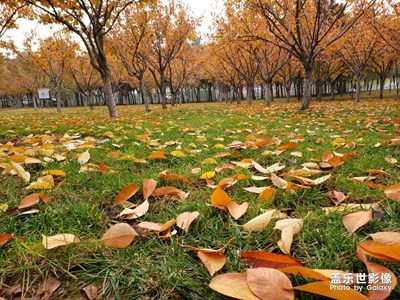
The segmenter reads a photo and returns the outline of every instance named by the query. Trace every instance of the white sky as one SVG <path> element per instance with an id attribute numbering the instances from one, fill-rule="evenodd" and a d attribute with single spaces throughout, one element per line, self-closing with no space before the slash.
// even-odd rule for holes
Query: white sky
<path id="1" fill-rule="evenodd" d="M 223 7 L 222 0 L 181 0 L 188 3 L 191 8 L 193 15 L 197 18 L 203 15 L 203 20 L 202 25 L 198 30 L 203 34 L 209 33 L 209 27 L 212 21 L 213 15 L 221 13 L 222 7 Z M 37 32 L 43 37 L 47 37 L 52 34 L 51 29 L 47 26 L 39 25 L 35 22 L 26 20 L 18 20 L 19 29 L 15 30 L 15 29 L 7 31 L 2 40 L 14 39 L 16 45 L 21 48 L 26 34 L 30 32 L 37 26 Z M 161 0 L 166 4 L 169 0 Z"/>

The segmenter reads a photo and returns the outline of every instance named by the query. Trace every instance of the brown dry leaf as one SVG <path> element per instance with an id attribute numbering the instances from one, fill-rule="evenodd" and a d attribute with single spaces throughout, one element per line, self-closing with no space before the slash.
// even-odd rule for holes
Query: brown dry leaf
<path id="1" fill-rule="evenodd" d="M 25 171 L 23 167 L 16 163 L 12 161 L 10 163 L 12 167 L 18 176 L 21 178 L 26 182 L 24 183 L 29 183 L 31 176 L 29 172 Z"/>
<path id="2" fill-rule="evenodd" d="M 137 225 L 139 227 L 153 231 L 159 232 L 163 232 L 167 230 L 171 227 L 176 224 L 176 219 L 172 219 L 163 224 L 162 223 L 146 222 L 142 222 Z"/>
<path id="3" fill-rule="evenodd" d="M 177 226 L 182 229 L 187 233 L 192 222 L 199 216 L 199 212 L 197 211 L 193 211 L 195 212 L 185 212 L 177 216 L 176 221 Z"/>
<path id="4" fill-rule="evenodd" d="M 392 271 L 385 267 L 378 264 L 369 262 L 366 256 L 365 248 L 359 244 L 357 247 L 357 255 L 361 261 L 365 264 L 368 270 L 369 276 L 373 276 L 376 281 L 368 284 L 373 288 L 368 291 L 368 296 L 367 294 L 368 299 L 377 300 L 383 300 L 389 297 L 392 291 L 396 288 L 397 284 L 397 279 L 395 275 Z M 387 278 L 384 283 L 383 278 Z"/>
<path id="5" fill-rule="evenodd" d="M 271 179 L 273 184 L 277 187 L 282 189 L 286 189 L 288 182 L 285 180 L 279 177 L 274 173 L 271 173 Z"/>
<path id="6" fill-rule="evenodd" d="M 332 156 L 331 158 L 327 160 L 327 163 L 333 167 L 337 167 L 345 163 L 343 162 L 345 161 L 342 161 L 341 157 L 337 156 Z"/>
<path id="7" fill-rule="evenodd" d="M 249 265 L 255 267 L 264 267 L 278 269 L 294 266 L 302 266 L 302 263 L 296 259 L 287 255 L 272 253 L 259 250 L 257 251 L 252 251 L 242 252 L 240 255 L 241 258 L 246 260 Z"/>
<path id="8" fill-rule="evenodd" d="M 24 161 L 25 164 L 41 164 L 42 162 L 41 160 L 33 157 L 27 157 Z"/>
<path id="9" fill-rule="evenodd" d="M 272 203 L 275 199 L 276 193 L 276 189 L 272 187 L 268 187 L 259 195 L 259 199 L 263 202 L 268 203 Z"/>
<path id="10" fill-rule="evenodd" d="M 99 297 L 98 292 L 98 288 L 93 285 L 89 285 L 83 288 L 82 289 L 89 300 L 94 300 Z"/>
<path id="11" fill-rule="evenodd" d="M 372 219 L 372 212 L 370 211 L 360 211 L 345 216 L 343 217 L 343 221 L 344 225 L 349 232 L 351 234 L 355 232 L 358 229 L 367 223 Z"/>
<path id="12" fill-rule="evenodd" d="M 235 170 L 236 167 L 234 165 L 230 164 L 225 164 L 227 165 L 224 165 L 217 167 L 213 170 L 216 170 L 214 171 L 218 173 L 222 171 L 229 170 Z"/>
<path id="13" fill-rule="evenodd" d="M 237 183 L 237 180 L 231 177 L 227 177 L 229 178 L 223 178 L 218 184 L 219 187 L 223 189 L 223 188 L 227 188 L 232 186 Z"/>
<path id="14" fill-rule="evenodd" d="M 0 248 L 4 246 L 9 240 L 13 238 L 13 235 L 11 234 L 0 234 Z"/>
<path id="15" fill-rule="evenodd" d="M 118 217 L 122 217 L 125 219 L 129 220 L 138 218 L 146 214 L 149 208 L 149 204 L 148 200 L 145 200 L 145 201 L 134 209 L 126 208 L 118 215 Z"/>
<path id="16" fill-rule="evenodd" d="M 252 219 L 245 224 L 243 226 L 243 230 L 249 232 L 257 232 L 262 230 L 267 227 L 272 218 L 280 217 L 280 211 L 276 209 L 272 209 L 272 210 L 266 212 Z"/>
<path id="17" fill-rule="evenodd" d="M 39 194 L 35 193 L 33 193 L 23 198 L 20 203 L 18 207 L 20 209 L 27 208 L 32 206 L 36 204 L 40 201 L 40 197 Z"/>
<path id="18" fill-rule="evenodd" d="M 47 236 L 43 234 L 42 235 L 42 243 L 46 250 L 47 249 L 52 249 L 63 246 L 67 246 L 73 244 L 79 243 L 81 241 L 75 235 L 66 233 L 62 233 L 64 234 L 59 234 L 52 236 Z"/>
<path id="19" fill-rule="evenodd" d="M 176 174 L 167 174 L 167 172 L 165 171 L 161 173 L 160 173 L 159 177 L 165 180 L 177 180 L 188 183 L 191 181 L 189 179 L 183 176 Z"/>
<path id="20" fill-rule="evenodd" d="M 344 193 L 340 192 L 333 190 L 335 191 L 330 191 L 328 194 L 329 199 L 333 202 L 336 206 L 345 201 L 348 197 L 348 195 L 344 195 Z"/>
<path id="21" fill-rule="evenodd" d="M 153 152 L 149 157 L 148 155 L 148 159 L 167 159 L 166 152 L 162 151 L 157 151 Z"/>
<path id="22" fill-rule="evenodd" d="M 376 232 L 378 233 L 370 234 L 369 235 L 374 241 L 387 245 L 391 245 L 400 244 L 400 232 Z"/>
<path id="23" fill-rule="evenodd" d="M 125 223 L 118 223 L 109 228 L 100 240 L 106 245 L 111 247 L 120 248 L 124 248 L 131 244 L 132 242 L 138 234 L 137 233 L 129 224 Z"/>
<path id="24" fill-rule="evenodd" d="M 217 276 L 212 279 L 209 285 L 210 288 L 226 296 L 232 297 L 237 299 L 248 300 L 259 300 L 259 298 L 255 296 L 249 288 L 247 282 L 247 275 L 239 273 L 228 273 L 226 274 L 222 274 Z"/>
<path id="25" fill-rule="evenodd" d="M 294 299 L 294 293 L 292 285 L 289 279 L 285 274 L 278 270 L 271 268 L 256 268 L 252 269 L 247 269 L 247 282 L 250 289 L 255 295 L 261 299 L 266 300 L 274 299 L 279 300 L 290 300 Z"/>
<path id="26" fill-rule="evenodd" d="M 211 196 L 211 203 L 213 206 L 225 208 L 228 204 L 232 202 L 231 198 L 219 187 L 217 187 Z"/>
<path id="27" fill-rule="evenodd" d="M 226 205 L 228 206 L 226 206 L 231 216 L 236 220 L 238 219 L 245 214 L 248 208 L 248 202 L 245 202 L 241 204 L 240 205 L 233 201 L 231 201 L 231 202 Z"/>
<path id="28" fill-rule="evenodd" d="M 154 190 L 152 194 L 152 196 L 157 197 L 169 196 L 175 199 L 181 200 L 185 200 L 188 197 L 189 193 L 185 193 L 185 192 L 175 187 L 171 186 L 164 186 L 166 187 L 161 187 Z"/>
<path id="29" fill-rule="evenodd" d="M 77 161 L 82 165 L 86 164 L 90 159 L 90 154 L 88 150 L 82 153 L 78 156 Z"/>
<path id="30" fill-rule="evenodd" d="M 60 282 L 54 278 L 50 276 L 42 282 L 39 286 L 35 298 L 34 296 L 34 300 L 38 299 L 39 300 L 49 300 L 54 292 L 59 288 L 60 284 Z"/>
<path id="31" fill-rule="evenodd" d="M 335 284 L 337 287 L 337 289 L 332 289 L 330 281 L 316 281 L 318 282 L 313 282 L 305 285 L 293 287 L 293 289 L 303 291 L 309 292 L 315 294 L 320 295 L 331 298 L 341 300 L 368 300 L 368 298 L 353 289 L 346 290 L 344 285 L 340 284 Z"/>
<path id="32" fill-rule="evenodd" d="M 151 196 L 155 189 L 157 185 L 157 181 L 156 181 L 152 179 L 144 179 L 143 182 L 143 196 L 146 201 L 150 196 Z"/>
<path id="33" fill-rule="evenodd" d="M 373 257 L 378 258 L 385 261 L 391 262 L 395 262 L 399 263 L 400 261 L 400 244 L 390 245 L 385 245 L 385 244 L 374 241 L 364 241 L 366 242 L 359 243 L 357 247 L 357 251 L 361 251 L 366 254 Z"/>
<path id="34" fill-rule="evenodd" d="M 398 201 L 400 201 L 400 184 L 397 184 L 389 186 L 384 189 L 384 194 L 385 192 L 386 196 L 393 200 Z"/>
<path id="35" fill-rule="evenodd" d="M 278 148 L 277 146 L 277 150 L 282 151 L 289 150 L 287 149 L 294 150 L 297 148 L 297 144 L 293 142 L 290 142 L 279 146 Z"/>
<path id="36" fill-rule="evenodd" d="M 198 256 L 204 265 L 207 269 L 210 275 L 212 276 L 218 271 L 223 268 L 226 262 L 226 260 L 225 256 L 221 253 L 217 252 L 218 253 L 213 253 L 202 251 L 198 251 Z"/>
<path id="37" fill-rule="evenodd" d="M 117 195 L 114 201 L 113 206 L 115 206 L 122 203 L 126 201 L 134 195 L 135 195 L 138 190 L 139 190 L 139 186 L 138 185 L 133 183 L 129 185 L 120 191 Z"/>

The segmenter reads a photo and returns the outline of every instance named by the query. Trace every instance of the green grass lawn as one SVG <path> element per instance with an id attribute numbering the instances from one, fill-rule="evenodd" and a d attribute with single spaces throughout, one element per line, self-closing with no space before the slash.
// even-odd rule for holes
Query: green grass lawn
<path id="1" fill-rule="evenodd" d="M 122 119 L 110 120 L 105 108 L 97 108 L 92 112 L 83 108 L 66 109 L 59 115 L 53 110 L 0 110 L 0 173 L 0 203 L 9 206 L 0 216 L 0 234 L 13 234 L 14 238 L 0 248 L 0 297 L 5 296 L 10 287 L 20 284 L 23 296 L 31 297 L 45 278 L 51 276 L 62 282 L 53 299 L 85 299 L 82 288 L 91 284 L 98 288 L 103 299 L 225 299 L 207 286 L 212 279 L 195 252 L 182 245 L 218 249 L 233 239 L 225 250 L 226 264 L 217 274 L 244 271 L 250 267 L 240 257 L 241 252 L 255 250 L 282 253 L 277 243 L 281 232 L 274 229 L 276 218 L 262 231 L 253 233 L 244 232 L 240 226 L 270 208 L 277 208 L 292 218 L 305 218 L 301 232 L 295 235 L 290 254 L 309 268 L 342 270 L 346 272 L 367 273 L 366 267 L 355 254 L 357 244 L 370 239 L 369 234 L 382 231 L 400 231 L 400 204 L 383 194 L 383 188 L 400 182 L 400 167 L 384 159 L 400 159 L 400 112 L 398 100 L 370 100 L 359 103 L 343 101 L 312 103 L 312 110 L 299 112 L 299 103 L 274 102 L 268 109 L 259 101 L 252 106 L 223 103 L 179 105 L 163 111 L 156 105 L 149 114 L 140 106 L 118 107 Z M 314 179 L 331 173 L 330 180 L 311 188 L 298 190 L 296 195 L 279 188 L 273 203 L 264 203 L 254 194 L 242 189 L 251 186 L 272 186 L 271 180 L 255 181 L 250 176 L 265 176 L 253 168 L 247 169 L 242 167 L 217 173 L 212 179 L 217 183 L 222 179 L 239 173 L 248 176 L 224 191 L 237 203 L 249 202 L 249 209 L 236 221 L 226 211 L 210 206 L 212 190 L 200 176 L 222 165 L 250 158 L 265 167 L 279 162 L 286 167 L 276 175 L 299 169 L 306 161 L 319 163 L 325 151 L 351 154 L 351 159 L 336 168 L 325 170 L 327 174 L 313 175 Z M 99 240 L 113 223 L 127 222 L 137 229 L 137 223 L 144 221 L 163 223 L 174 218 L 182 212 L 198 211 L 200 215 L 192 224 L 187 234 L 175 226 L 177 233 L 168 239 L 160 239 L 155 235 L 140 235 L 127 248 L 117 249 L 106 246 Z M 112 205 L 117 193 L 132 182 L 142 186 L 143 178 L 158 180 L 158 187 L 171 185 L 191 194 L 183 201 L 163 197 L 149 197 L 150 209 L 143 217 L 128 221 L 117 218 L 123 207 Z M 325 214 L 321 207 L 334 207 L 327 194 L 334 190 L 346 193 L 349 203 L 380 203 L 373 219 L 351 235 L 341 220 L 349 211 Z M 21 159 L 21 155 L 32 156 L 42 160 L 42 164 L 22 164 L 31 175 L 31 182 L 37 180 L 45 170 L 59 169 L 66 173 L 66 184 L 43 190 L 26 190 L 28 184 L 16 175 L 8 174 L 7 167 L 11 159 Z M 74 234 L 80 239 L 80 243 L 49 250 L 42 245 L 42 235 L 51 236 L 60 233 Z M 34 192 L 43 193 L 52 197 L 46 205 L 42 201 L 26 210 L 18 210 L 21 199 Z M 245 142 L 261 140 L 276 141 L 263 146 L 232 149 L 225 148 L 235 141 Z M 384 170 L 387 174 L 378 174 L 372 182 L 375 186 L 355 182 L 352 177 L 368 176 L 367 169 Z M 87 149 L 90 154 L 89 167 L 95 171 L 82 171 L 76 157 Z M 190 179 L 189 183 L 158 178 L 165 169 Z M 297 148 L 284 151 L 277 156 L 278 139 L 281 145 L 294 141 Z M 369 259 L 387 267 L 400 277 L 398 264 Z M 297 299 L 318 299 L 322 297 L 303 292 L 296 292 Z M 304 284 L 310 280 L 297 276 L 290 276 L 293 286 Z M 154 151 L 165 151 L 167 159 L 148 159 Z M 143 203 L 141 190 L 129 200 L 135 204 Z M 46 161 L 56 153 L 67 157 L 64 161 Z M 67 141 L 84 144 L 70 151 L 66 147 Z M 390 295 L 391 299 L 400 299 L 400 286 Z M 96 171 L 99 164 L 107 166 L 107 175 Z M 173 156 L 170 152 L 179 149 L 185 156 Z M 20 213 L 35 208 L 39 212 L 24 215 Z M 220 152 L 230 152 L 231 156 L 217 157 Z M 26 142 L 27 138 L 39 138 L 33 144 Z M 301 152 L 302 157 L 291 155 L 293 151 Z M 149 163 L 136 162 L 132 158 L 143 159 Z M 49 139 L 53 147 L 43 147 Z M 201 168 L 200 174 L 194 174 L 194 168 Z M 295 182 L 294 177 L 284 177 L 288 181 Z"/>

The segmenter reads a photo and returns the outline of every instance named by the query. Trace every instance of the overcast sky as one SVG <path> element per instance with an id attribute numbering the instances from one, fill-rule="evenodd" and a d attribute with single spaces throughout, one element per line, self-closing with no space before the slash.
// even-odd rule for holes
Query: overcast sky
<path id="1" fill-rule="evenodd" d="M 204 34 L 209 32 L 208 28 L 211 24 L 213 14 L 216 14 L 220 13 L 223 6 L 222 4 L 222 0 L 182 0 L 189 4 L 191 8 L 192 12 L 195 17 L 203 16 L 203 22 L 200 31 Z M 52 34 L 48 27 L 41 25 L 39 25 L 35 22 L 24 20 L 19 20 L 19 30 L 8 30 L 4 38 L 5 40 L 9 37 L 14 40 L 18 47 L 22 47 L 24 38 L 26 34 L 32 30 L 36 26 L 38 26 L 38 33 L 40 33 L 42 37 L 46 37 Z M 169 0 L 162 0 L 165 4 Z"/>

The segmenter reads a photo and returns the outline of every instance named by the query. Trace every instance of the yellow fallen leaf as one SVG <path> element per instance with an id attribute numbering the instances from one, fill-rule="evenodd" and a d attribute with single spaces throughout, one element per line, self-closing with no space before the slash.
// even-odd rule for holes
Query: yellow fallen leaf
<path id="1" fill-rule="evenodd" d="M 75 235 L 66 233 L 62 233 L 64 234 L 60 234 L 52 236 L 47 236 L 42 234 L 42 243 L 46 249 L 51 249 L 63 246 L 67 246 L 73 244 L 78 243 L 81 241 Z"/>

